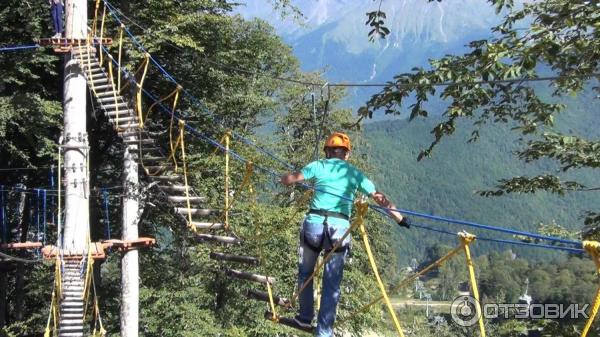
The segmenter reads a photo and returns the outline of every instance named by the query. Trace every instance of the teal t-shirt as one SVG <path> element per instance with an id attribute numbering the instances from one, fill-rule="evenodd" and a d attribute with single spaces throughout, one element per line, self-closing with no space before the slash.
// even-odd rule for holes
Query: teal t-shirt
<path id="1" fill-rule="evenodd" d="M 361 171 L 346 161 L 336 158 L 312 161 L 299 171 L 303 174 L 305 180 L 314 182 L 315 190 L 310 206 L 311 209 L 318 209 L 343 213 L 347 215 L 351 215 L 352 205 L 352 201 L 340 198 L 338 195 L 354 200 L 357 191 L 367 195 L 375 192 L 375 185 Z M 324 217 L 313 214 L 309 214 L 307 220 L 311 222 L 322 222 Z M 327 221 L 331 224 L 342 224 L 349 222 L 340 218 L 329 217 Z"/>

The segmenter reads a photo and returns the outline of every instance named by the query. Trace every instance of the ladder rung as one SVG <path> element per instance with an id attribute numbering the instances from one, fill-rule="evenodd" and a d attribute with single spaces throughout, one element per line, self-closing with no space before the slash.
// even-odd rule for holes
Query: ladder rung
<path id="1" fill-rule="evenodd" d="M 120 119 L 122 115 L 124 118 L 125 116 L 129 117 L 133 116 L 137 116 L 133 110 L 126 108 L 122 109 L 119 109 L 118 114 L 117 111 L 115 110 L 111 110 L 106 112 L 106 116 L 107 115 L 112 118 L 116 118 L 117 114 L 118 115 Z"/>
<path id="2" fill-rule="evenodd" d="M 233 237 L 214 235 L 208 234 L 197 234 L 196 236 L 197 240 L 202 241 L 209 241 L 222 243 L 227 244 L 236 244 L 240 242 L 241 241 L 237 238 Z"/>
<path id="3" fill-rule="evenodd" d="M 179 207 L 175 207 L 174 210 L 177 214 L 188 215 L 186 214 L 191 213 L 191 215 L 195 215 L 206 216 L 212 214 L 216 212 L 216 210 L 210 209 L 185 208 Z"/>
<path id="4" fill-rule="evenodd" d="M 141 143 L 142 145 L 147 144 L 154 144 L 157 142 L 153 139 L 134 139 L 132 140 L 123 140 L 123 143 L 126 144 L 139 144 Z"/>
<path id="5" fill-rule="evenodd" d="M 176 203 L 186 203 L 188 199 L 192 203 L 201 203 L 206 201 L 206 198 L 197 196 L 191 196 L 188 198 L 185 196 L 168 196 L 168 201 Z"/>
<path id="6" fill-rule="evenodd" d="M 266 302 L 270 302 L 269 296 L 268 293 L 259 291 L 253 289 L 249 289 L 246 293 L 246 297 L 248 298 Z M 290 304 L 289 300 L 285 298 L 277 296 L 273 296 L 274 304 L 283 307 L 288 308 Z"/>
<path id="7" fill-rule="evenodd" d="M 263 276 L 263 275 L 249 273 L 237 270 L 229 269 L 225 269 L 225 274 L 230 277 L 240 279 L 246 280 L 259 283 L 265 284 L 270 283 L 268 284 L 273 284 L 276 280 L 272 277 Z"/>
<path id="8" fill-rule="evenodd" d="M 200 222 L 192 222 L 192 226 L 195 226 L 197 230 L 198 229 L 213 229 L 215 230 L 224 228 L 222 223 Z"/>
<path id="9" fill-rule="evenodd" d="M 244 263 L 254 265 L 259 265 L 259 259 L 255 257 L 251 256 L 245 256 L 239 255 L 227 254 L 216 252 L 211 252 L 209 256 L 210 256 L 211 259 L 222 261 L 226 261 Z"/>
<path id="10" fill-rule="evenodd" d="M 149 176 L 148 178 L 152 180 L 165 181 L 177 181 L 181 180 L 181 176 L 179 175 L 173 175 L 171 176 Z"/>

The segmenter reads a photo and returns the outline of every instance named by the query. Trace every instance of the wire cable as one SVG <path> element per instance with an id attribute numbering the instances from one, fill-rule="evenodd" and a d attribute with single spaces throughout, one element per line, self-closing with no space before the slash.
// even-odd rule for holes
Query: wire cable
<path id="1" fill-rule="evenodd" d="M 0 52 L 16 51 L 23 50 L 32 49 L 36 49 L 40 47 L 40 46 L 36 44 L 34 45 L 21 45 L 5 46 L 1 46 L 0 48 Z"/>

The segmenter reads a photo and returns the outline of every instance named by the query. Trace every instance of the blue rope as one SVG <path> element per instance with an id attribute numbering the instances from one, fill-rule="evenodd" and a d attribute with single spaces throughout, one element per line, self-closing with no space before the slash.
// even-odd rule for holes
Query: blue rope
<path id="1" fill-rule="evenodd" d="M 40 239 L 40 232 L 41 234 L 40 227 L 40 199 L 41 191 L 38 189 L 36 189 L 36 214 L 37 232 L 36 241 L 39 241 Z"/>
<path id="2" fill-rule="evenodd" d="M 437 221 L 441 221 L 454 224 L 463 225 L 471 227 L 495 231 L 516 235 L 521 235 L 542 240 L 546 240 L 566 244 L 575 245 L 581 247 L 581 243 L 582 242 L 537 234 L 529 232 L 516 230 L 472 222 L 447 218 L 439 216 L 430 215 L 412 211 L 400 209 L 394 209 L 373 205 L 371 205 L 372 208 L 387 211 L 398 211 L 401 213 L 415 216 Z"/>
<path id="3" fill-rule="evenodd" d="M 0 47 L 0 52 L 14 51 L 21 50 L 30 49 L 34 49 L 39 48 L 39 45 L 35 44 L 37 45 L 22 45 L 8 46 Z"/>
<path id="4" fill-rule="evenodd" d="M 104 187 L 102 190 L 104 208 L 105 224 L 105 239 L 109 240 L 111 237 L 110 223 L 109 212 L 109 196 L 108 192 Z"/>
<path id="5" fill-rule="evenodd" d="M 55 186 L 54 173 L 54 165 L 52 165 L 50 169 L 49 176 L 50 189 L 54 191 Z M 55 218 L 56 216 L 56 212 L 52 210 L 54 210 L 55 206 L 55 201 L 56 203 L 55 197 L 52 197 L 50 203 L 51 203 L 50 207 L 51 207 L 51 223 L 56 224 Z"/>
<path id="6" fill-rule="evenodd" d="M 521 235 L 543 240 L 566 244 L 575 245 L 581 248 L 581 242 L 527 232 L 471 222 L 431 215 L 400 209 L 392 209 L 374 205 L 368 205 L 373 209 L 379 209 L 387 211 L 398 211 L 402 213 L 437 221 L 441 221 L 494 231 L 502 232 L 515 235 Z M 194 135 L 210 143 L 225 152 L 225 146 L 205 135 L 186 123 L 184 127 Z M 150 59 L 169 80 L 178 85 L 176 80 L 148 53 Z M 310 188 L 320 192 L 331 194 L 345 200 L 353 201 L 352 199 L 329 192 L 317 189 L 307 184 L 299 184 L 305 188 Z M 125 30 L 135 43 L 143 52 L 147 53 L 147 51 L 129 30 L 125 26 Z M 230 149 L 229 152 L 235 159 L 245 162 L 249 162 L 247 160 Z M 122 22 L 115 13 L 111 5 L 105 1 L 113 17 L 122 25 Z M 272 170 L 255 165 L 258 168 L 274 176 L 280 175 Z M 183 92 L 203 107 L 203 103 L 184 89 Z M 159 105 L 169 116 L 173 113 L 167 109 L 161 102 Z M 145 90 L 143 90 L 146 95 L 150 97 L 153 101 L 158 101 L 155 97 Z M 249 140 L 243 142 L 259 148 L 256 144 Z M 286 167 L 293 168 L 290 164 L 286 162 Z M 284 162 L 274 155 L 273 155 L 279 162 Z M 261 148 L 263 153 L 268 153 L 268 151 Z M 119 64 L 113 59 L 113 63 Z M 179 120 L 181 118 L 175 117 Z"/>
<path id="7" fill-rule="evenodd" d="M 0 185 L 0 212 L 2 228 L 2 238 L 4 243 L 8 243 L 8 226 L 6 221 L 5 204 L 5 196 L 4 185 Z"/>
<path id="8" fill-rule="evenodd" d="M 46 244 L 47 228 L 47 192 L 44 188 L 44 190 L 42 190 L 43 206 L 43 233 L 42 240 L 44 246 Z"/>

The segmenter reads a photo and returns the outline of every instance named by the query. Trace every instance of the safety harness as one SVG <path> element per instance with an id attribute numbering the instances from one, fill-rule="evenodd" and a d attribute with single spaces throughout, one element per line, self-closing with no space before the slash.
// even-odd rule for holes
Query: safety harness
<path id="1" fill-rule="evenodd" d="M 318 246 L 312 245 L 305 237 L 303 238 L 306 245 L 313 251 L 317 253 L 321 252 L 326 247 L 334 247 L 335 243 L 331 237 L 335 234 L 336 230 L 330 233 L 328 222 L 329 217 L 344 219 L 350 221 L 350 216 L 340 212 L 329 211 L 320 209 L 310 209 L 307 214 L 313 214 L 325 217 L 324 218 L 323 223 L 323 234 L 320 242 Z M 339 253 L 344 253 L 350 249 L 350 244 L 345 244 L 335 249 L 334 252 Z M 325 250 L 326 253 L 330 252 L 331 248 Z M 323 246 L 327 242 L 329 246 Z"/>

